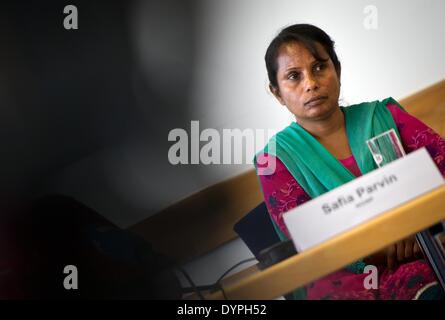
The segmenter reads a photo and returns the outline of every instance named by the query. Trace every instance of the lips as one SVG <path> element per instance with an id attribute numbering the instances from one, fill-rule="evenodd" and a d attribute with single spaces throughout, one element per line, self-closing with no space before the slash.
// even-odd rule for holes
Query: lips
<path id="1" fill-rule="evenodd" d="M 325 96 L 316 96 L 318 97 L 314 97 L 305 102 L 304 105 L 307 106 L 316 105 L 327 99 L 327 97 Z"/>

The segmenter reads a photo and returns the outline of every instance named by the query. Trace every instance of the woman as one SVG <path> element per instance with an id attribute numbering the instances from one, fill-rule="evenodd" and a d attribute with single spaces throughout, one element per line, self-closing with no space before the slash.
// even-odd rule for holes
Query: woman
<path id="1" fill-rule="evenodd" d="M 365 141 L 381 132 L 394 128 L 401 139 L 403 147 L 407 153 L 425 146 L 441 172 L 445 177 L 445 141 L 436 133 L 420 121 L 410 115 L 392 98 L 342 108 L 339 104 L 341 66 L 334 49 L 334 43 L 326 33 L 317 27 L 306 24 L 296 24 L 283 29 L 270 43 L 265 56 L 270 90 L 279 102 L 295 116 L 297 120 L 272 138 L 275 148 L 269 143 L 254 160 L 267 207 L 275 227 L 282 240 L 288 238 L 289 234 L 283 221 L 283 215 L 286 211 L 376 168 Z M 297 298 L 318 299 L 413 299 L 428 288 L 440 291 L 432 271 L 422 256 L 414 237 L 409 237 L 369 257 L 316 281 L 295 293 Z M 379 289 L 369 290 L 364 288 L 363 281 L 367 275 L 363 273 L 364 264 L 375 264 L 379 271 Z M 260 174 L 259 169 L 267 169 L 272 160 L 276 164 L 272 174 Z"/>

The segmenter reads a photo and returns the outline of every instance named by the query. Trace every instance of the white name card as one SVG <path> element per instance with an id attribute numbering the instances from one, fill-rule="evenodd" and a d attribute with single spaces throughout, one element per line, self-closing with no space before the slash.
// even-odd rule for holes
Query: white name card
<path id="1" fill-rule="evenodd" d="M 296 249 L 300 252 L 327 240 L 339 234 L 380 215 L 385 212 L 428 192 L 444 184 L 444 179 L 426 149 L 422 148 L 381 168 L 368 173 L 289 211 L 284 214 L 284 221 L 293 240 Z"/>

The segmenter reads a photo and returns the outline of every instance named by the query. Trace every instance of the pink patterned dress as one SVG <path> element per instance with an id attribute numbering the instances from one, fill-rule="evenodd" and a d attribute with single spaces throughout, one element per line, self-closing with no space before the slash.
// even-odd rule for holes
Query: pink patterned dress
<path id="1" fill-rule="evenodd" d="M 363 283 L 368 274 L 358 274 L 346 269 L 339 270 L 306 286 L 306 299 L 381 299 L 385 300 L 392 299 L 413 299 L 418 291 L 436 281 L 433 272 L 425 260 L 417 260 L 399 266 L 395 271 L 389 271 L 385 265 L 378 265 L 379 275 L 379 289 L 365 289 Z M 291 237 L 283 221 L 283 213 L 311 199 L 279 159 L 276 159 L 276 171 L 271 175 L 259 175 L 266 205 L 270 215 L 277 225 L 286 236 Z M 401 137 L 403 147 L 407 153 L 422 147 L 426 147 L 443 176 L 445 176 L 445 141 L 430 128 L 420 121 L 402 110 L 395 105 L 387 104 L 387 108 L 391 112 Z M 345 159 L 338 160 L 356 176 L 362 175 L 353 155 Z M 258 162 L 267 164 L 267 160 L 258 158 Z M 264 155 L 270 161 L 273 155 Z"/>

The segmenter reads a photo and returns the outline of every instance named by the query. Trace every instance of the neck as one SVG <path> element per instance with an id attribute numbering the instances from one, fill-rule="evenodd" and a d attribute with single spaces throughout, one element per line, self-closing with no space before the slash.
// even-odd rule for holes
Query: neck
<path id="1" fill-rule="evenodd" d="M 343 113 L 340 108 L 336 108 L 334 112 L 324 119 L 303 121 L 297 119 L 297 122 L 307 131 L 317 139 L 321 139 L 329 137 L 339 132 L 344 130 L 345 126 L 344 125 L 344 117 Z"/>

